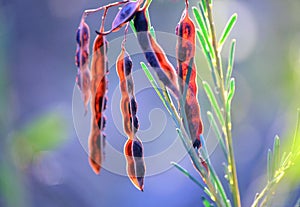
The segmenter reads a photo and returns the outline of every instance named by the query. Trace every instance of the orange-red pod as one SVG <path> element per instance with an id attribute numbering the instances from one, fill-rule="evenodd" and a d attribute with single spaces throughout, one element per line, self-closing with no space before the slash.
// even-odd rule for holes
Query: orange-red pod
<path id="1" fill-rule="evenodd" d="M 126 160 L 126 169 L 128 177 L 136 188 L 142 191 L 144 187 L 145 165 L 143 154 L 143 146 L 141 141 L 136 137 L 136 133 L 139 126 L 138 119 L 136 115 L 137 111 L 137 104 L 135 99 L 134 90 L 134 84 L 132 74 L 132 61 L 129 55 L 126 51 L 124 47 L 125 40 L 124 40 L 121 52 L 117 59 L 116 66 L 117 73 L 119 77 L 120 83 L 121 99 L 120 103 L 120 107 L 123 119 L 123 129 L 127 136 L 127 141 L 124 146 L 124 153 Z"/>
<path id="2" fill-rule="evenodd" d="M 195 26 L 192 20 L 189 16 L 188 11 L 188 1 L 186 1 L 186 7 L 183 13 L 180 21 L 177 26 L 176 31 L 178 38 L 176 49 L 177 49 L 177 64 L 178 82 L 181 94 L 183 94 L 186 87 L 187 87 L 185 107 L 185 113 L 187 117 L 188 123 L 188 128 L 195 148 L 200 148 L 201 146 L 200 136 L 203 132 L 203 126 L 200 113 L 200 106 L 197 97 L 198 90 L 196 81 L 197 75 L 197 70 L 194 62 L 195 50 L 196 39 L 195 38 Z M 188 85 L 186 85 L 188 71 L 191 71 L 189 80 Z"/>
<path id="3" fill-rule="evenodd" d="M 91 127 L 92 128 L 89 137 L 89 163 L 91 167 L 96 174 L 99 174 L 101 167 L 101 165 L 104 159 L 104 155 L 105 139 L 106 138 L 104 134 L 100 131 L 97 125 L 98 124 L 93 123 Z"/>
<path id="4" fill-rule="evenodd" d="M 141 141 L 136 137 L 132 140 L 130 139 L 129 138 L 125 144 L 124 149 L 124 153 L 127 163 L 127 168 L 126 166 L 128 176 L 135 187 L 140 190 L 143 191 L 144 187 L 144 180 L 146 168 L 143 156 L 143 146 Z"/>
<path id="5" fill-rule="evenodd" d="M 132 116 L 130 110 L 130 100 L 128 91 L 127 80 L 125 72 L 125 50 L 123 47 L 122 50 L 120 54 L 117 59 L 116 65 L 117 73 L 119 77 L 120 83 L 121 98 L 120 105 L 120 109 L 122 114 L 123 120 L 123 128 L 129 139 L 133 139 L 134 134 L 132 130 L 132 124 L 131 119 L 132 121 Z"/>
<path id="6" fill-rule="evenodd" d="M 91 68 L 91 84 L 90 88 L 92 96 L 90 104 L 91 112 L 91 123 L 90 132 L 88 140 L 89 144 L 89 161 L 90 165 L 95 173 L 98 174 L 100 171 L 102 163 L 104 159 L 105 135 L 103 131 L 105 127 L 106 117 L 102 114 L 106 108 L 107 100 L 107 80 L 106 76 L 108 71 L 107 56 L 106 57 L 107 47 L 107 42 L 104 36 L 98 35 L 95 39 L 93 46 L 93 54 Z"/>
<path id="7" fill-rule="evenodd" d="M 154 51 L 161 67 L 168 77 L 174 86 L 174 87 L 178 88 L 177 79 L 177 75 L 175 70 L 173 66 L 167 58 L 165 53 L 163 50 L 154 38 L 150 35 L 149 36 L 149 37 L 152 48 Z"/>

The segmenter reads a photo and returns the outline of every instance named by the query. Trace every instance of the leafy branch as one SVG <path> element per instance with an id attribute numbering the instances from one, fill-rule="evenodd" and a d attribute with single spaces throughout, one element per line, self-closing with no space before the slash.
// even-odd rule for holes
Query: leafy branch
<path id="1" fill-rule="evenodd" d="M 213 128 L 217 136 L 218 140 L 227 159 L 227 165 L 228 179 L 233 198 L 234 206 L 239 207 L 241 206 L 239 189 L 235 163 L 231 130 L 232 126 L 231 121 L 231 102 L 235 92 L 235 79 L 231 77 L 233 68 L 235 47 L 236 41 L 234 40 L 231 41 L 230 53 L 225 79 L 224 77 L 224 73 L 222 66 L 221 52 L 224 44 L 228 37 L 237 19 L 237 14 L 233 14 L 228 21 L 228 22 L 224 29 L 219 41 L 217 40 L 214 19 L 212 14 L 213 6 L 213 2 L 210 0 L 202 0 L 199 5 L 199 9 L 195 7 L 193 9 L 194 15 L 199 27 L 197 34 L 202 50 L 210 68 L 214 82 L 214 87 L 218 92 L 214 92 L 207 81 L 203 81 L 203 87 L 210 102 L 217 118 L 218 124 L 217 123 L 212 112 L 208 111 L 208 116 L 213 126 Z"/>
<path id="2" fill-rule="evenodd" d="M 280 138 L 276 135 L 274 139 L 273 150 L 269 149 L 268 153 L 267 166 L 267 183 L 261 192 L 257 194 L 251 207 L 260 207 L 267 206 L 271 199 L 271 194 L 275 194 L 276 188 L 278 184 L 283 178 L 289 168 L 293 166 L 295 162 L 300 156 L 300 146 L 296 146 L 296 140 L 300 138 L 299 129 L 300 131 L 300 109 L 298 109 L 298 114 L 296 128 L 294 136 L 292 145 L 290 151 L 287 153 L 281 153 Z"/>

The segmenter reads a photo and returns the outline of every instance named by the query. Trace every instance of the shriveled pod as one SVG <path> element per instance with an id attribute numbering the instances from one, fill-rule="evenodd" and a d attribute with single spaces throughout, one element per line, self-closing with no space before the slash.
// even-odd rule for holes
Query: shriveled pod
<path id="1" fill-rule="evenodd" d="M 139 127 L 137 115 L 137 104 L 135 99 L 134 90 L 134 84 L 132 76 L 132 61 L 130 57 L 126 51 L 123 44 L 122 50 L 117 60 L 116 65 L 117 72 L 120 80 L 120 87 L 122 98 L 121 96 L 120 107 L 123 119 L 123 127 L 128 139 L 124 147 L 124 153 L 126 160 L 126 166 L 128 176 L 135 187 L 142 191 L 144 186 L 145 166 L 143 155 L 143 146 L 141 141 L 137 138 L 136 133 Z M 124 45 L 125 39 L 123 43 Z"/>
<path id="2" fill-rule="evenodd" d="M 76 77 L 76 82 L 78 87 L 81 92 L 81 95 L 84 102 L 85 112 L 86 114 L 87 110 L 87 106 L 90 98 L 90 80 L 89 59 L 89 51 L 90 33 L 89 26 L 83 21 L 82 20 L 76 34 L 77 47 L 75 57 L 75 63 L 78 69 L 78 71 Z"/>
<path id="3" fill-rule="evenodd" d="M 177 75 L 173 67 L 168 60 L 164 52 L 154 38 L 150 35 L 148 24 L 149 24 L 146 16 L 147 4 L 144 7 L 135 13 L 134 24 L 137 33 L 137 37 L 140 45 L 149 64 L 155 71 L 160 81 L 168 88 L 173 92 L 175 96 L 179 98 L 180 95 L 176 79 L 177 79 Z"/>
<path id="4" fill-rule="evenodd" d="M 102 114 L 106 108 L 107 102 L 107 80 L 106 76 L 108 72 L 107 53 L 107 42 L 104 36 L 98 35 L 95 39 L 93 47 L 93 53 L 91 71 L 91 77 L 92 75 L 91 84 L 91 90 L 92 96 L 90 105 L 91 111 L 91 125 L 89 139 L 89 162 L 94 172 L 98 174 L 100 171 L 101 165 L 104 159 L 104 153 L 105 141 L 106 137 L 103 131 L 106 123 L 106 117 Z"/>
<path id="5" fill-rule="evenodd" d="M 117 31 L 122 27 L 128 23 L 134 16 L 136 12 L 139 8 L 143 0 L 139 0 L 137 1 L 130 1 L 123 6 L 117 14 L 114 20 L 113 19 L 111 30 L 110 30 L 106 32 L 102 31 L 98 32 L 98 34 L 102 34 L 106 35 L 112 32 L 116 32 Z"/>
<path id="6" fill-rule="evenodd" d="M 176 31 L 178 36 L 177 47 L 177 64 L 178 82 L 181 94 L 183 94 L 186 86 L 187 87 L 185 107 L 185 111 L 187 118 L 189 131 L 195 148 L 201 148 L 200 136 L 203 132 L 203 126 L 200 113 L 200 106 L 197 97 L 198 90 L 196 81 L 197 75 L 197 70 L 194 62 L 195 50 L 196 39 L 195 38 L 195 26 L 192 20 L 189 16 L 188 9 L 188 1 L 186 1 L 186 7 L 178 24 Z M 187 75 L 189 70 L 191 71 L 188 86 L 186 84 Z"/>

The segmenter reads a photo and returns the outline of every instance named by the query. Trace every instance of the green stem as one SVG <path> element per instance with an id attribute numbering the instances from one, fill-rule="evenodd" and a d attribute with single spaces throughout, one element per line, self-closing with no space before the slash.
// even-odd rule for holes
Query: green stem
<path id="1" fill-rule="evenodd" d="M 228 168 L 230 177 L 229 181 L 231 188 L 231 189 L 233 196 L 234 206 L 237 207 L 241 207 L 240 196 L 237 175 L 233 148 L 231 130 L 231 122 L 230 118 L 227 113 L 224 113 L 225 121 L 225 129 L 223 129 L 225 136 L 227 144 L 228 152 Z M 226 106 L 226 94 L 227 94 L 225 90 L 223 78 L 223 73 L 220 53 L 219 51 L 217 37 L 216 39 L 216 34 L 213 17 L 212 14 L 212 5 L 210 2 L 210 0 L 206 0 L 208 18 L 211 31 L 212 40 L 212 44 L 214 51 L 216 59 L 215 60 L 215 64 L 216 70 L 218 74 L 221 97 L 223 104 L 224 110 Z"/>

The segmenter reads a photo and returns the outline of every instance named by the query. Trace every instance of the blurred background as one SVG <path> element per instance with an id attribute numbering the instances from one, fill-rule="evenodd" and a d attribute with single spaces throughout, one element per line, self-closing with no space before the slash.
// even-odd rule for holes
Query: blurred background
<path id="1" fill-rule="evenodd" d="M 127 177 L 104 168 L 98 176 L 93 173 L 88 164 L 88 156 L 86 152 L 86 134 L 89 130 L 88 117 L 83 117 L 83 107 L 74 83 L 77 70 L 74 63 L 76 45 L 75 40 L 75 33 L 84 9 L 97 7 L 112 2 L 107 0 L 48 0 L 44 1 L 0 0 L 0 207 L 67 206 L 122 206 L 126 207 L 143 206 L 202 206 L 201 199 L 202 191 L 197 186 L 168 164 L 174 158 L 168 154 L 164 157 L 167 163 L 160 169 L 146 177 L 144 194 L 134 188 Z M 253 200 L 255 193 L 261 190 L 265 184 L 267 150 L 272 147 L 273 139 L 277 133 L 282 139 L 282 143 L 288 147 L 295 128 L 297 107 L 300 107 L 300 1 L 294 0 L 281 1 L 277 0 L 225 1 L 215 0 L 216 28 L 220 34 L 232 12 L 237 12 L 239 17 L 231 36 L 237 39 L 236 59 L 233 76 L 236 77 L 237 90 L 233 102 L 233 134 L 238 174 L 243 206 L 249 206 Z M 139 105 L 138 114 L 140 118 L 141 128 L 146 134 L 145 152 L 147 156 L 158 154 L 174 142 L 176 135 L 171 119 L 164 110 L 158 110 L 163 107 L 153 90 L 147 89 L 136 95 Z M 152 24 L 156 31 L 173 34 L 184 7 L 184 0 L 153 0 L 150 9 Z M 300 196 L 300 168 L 298 162 L 281 182 L 272 206 L 293 206 Z M 106 114 L 108 121 L 106 131 L 110 145 L 120 153 L 126 140 L 120 129 L 121 120 L 114 118 L 114 113 L 120 113 L 117 105 L 110 104 Z M 209 148 L 214 165 L 225 186 L 227 185 L 223 176 L 223 166 L 224 158 L 219 148 L 212 143 Z M 211 82 L 210 74 L 202 54 L 198 52 L 197 65 L 201 78 Z M 200 99 L 204 102 L 201 109 L 208 139 L 214 140 L 214 133 L 210 133 L 205 111 L 210 108 L 200 87 Z M 115 100 L 114 90 L 119 88 L 115 70 L 110 70 L 109 83 L 112 89 L 109 93 L 109 100 Z M 183 156 L 175 159 L 198 178 L 187 156 Z M 101 13 L 88 18 L 92 34 L 99 26 Z M 108 29 L 117 10 L 111 9 L 105 24 Z M 122 36 L 123 32 L 107 36 L 110 41 Z M 158 160 L 147 167 L 150 172 L 160 164 Z M 117 56 L 121 52 L 117 49 L 110 49 L 111 57 Z M 222 55 L 226 61 L 229 45 L 225 45 Z M 189 4 L 197 6 L 198 1 L 191 0 Z M 114 69 L 114 61 L 110 61 L 110 67 Z M 137 64 L 143 57 L 136 56 Z M 83 122 L 75 122 L 82 116 Z M 164 46 L 164 41 L 157 40 Z"/>

